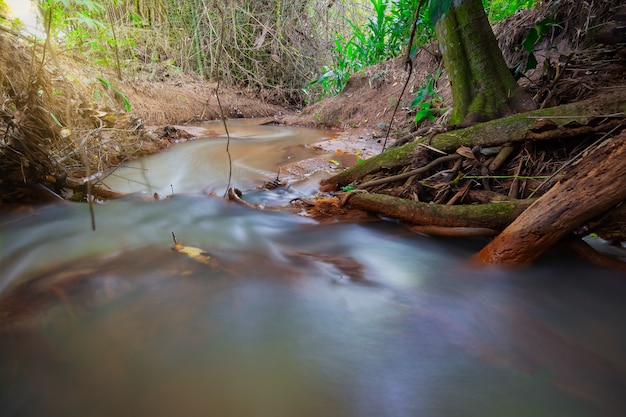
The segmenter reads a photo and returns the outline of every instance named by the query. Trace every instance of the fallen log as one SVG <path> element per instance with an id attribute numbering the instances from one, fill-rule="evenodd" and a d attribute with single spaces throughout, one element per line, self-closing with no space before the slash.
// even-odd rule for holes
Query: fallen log
<path id="1" fill-rule="evenodd" d="M 429 235 L 455 237 L 493 237 L 498 234 L 497 230 L 486 228 L 452 227 L 430 226 L 412 226 L 408 229 L 415 233 Z"/>
<path id="2" fill-rule="evenodd" d="M 604 142 L 597 148 L 586 156 L 560 181 L 534 203 L 493 240 L 476 255 L 475 260 L 480 264 L 493 264 L 513 266 L 530 264 L 556 243 L 586 222 L 607 211 L 626 199 L 626 133 Z"/>
<path id="3" fill-rule="evenodd" d="M 390 169 L 410 164 L 428 140 L 430 147 L 446 153 L 454 152 L 461 146 L 471 147 L 479 146 L 484 148 L 531 140 L 535 141 L 559 138 L 568 139 L 610 130 L 619 126 L 626 118 L 626 92 L 618 92 L 588 100 L 509 116 L 465 128 L 437 134 L 431 138 L 418 140 L 390 150 L 366 160 L 361 163 L 325 180 L 320 183 L 322 191 L 332 191 L 357 181 L 365 176 L 384 169 Z"/>
<path id="4" fill-rule="evenodd" d="M 349 207 L 379 214 L 385 216 L 407 221 L 416 225 L 423 225 L 449 228 L 456 227 L 490 229 L 501 231 L 528 207 L 532 204 L 532 201 L 521 200 L 497 202 L 484 204 L 456 205 L 451 206 L 432 203 L 424 203 L 381 194 L 358 193 L 352 193 L 345 203 Z"/>

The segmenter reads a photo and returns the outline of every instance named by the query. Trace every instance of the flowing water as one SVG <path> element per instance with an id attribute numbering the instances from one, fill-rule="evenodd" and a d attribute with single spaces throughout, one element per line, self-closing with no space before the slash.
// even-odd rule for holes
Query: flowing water
<path id="1" fill-rule="evenodd" d="M 164 154 L 141 161 L 141 167 L 117 173 L 128 184 L 143 183 L 141 191 L 175 195 L 156 202 L 137 195 L 96 205 L 97 230 L 92 233 L 86 204 L 58 204 L 0 218 L 0 416 L 395 416 L 623 416 L 626 409 L 626 304 L 626 281 L 618 273 L 588 266 L 555 251 L 535 267 L 518 271 L 470 268 L 465 261 L 485 243 L 481 240 L 437 239 L 408 233 L 401 225 L 389 221 L 319 224 L 304 216 L 251 209 L 205 195 L 207 190 L 221 192 L 225 187 L 223 156 L 213 160 L 212 141 L 224 143 L 220 137 L 178 145 Z M 254 185 L 271 178 L 277 165 L 312 152 L 292 147 L 307 130 L 256 127 L 258 133 L 236 145 L 234 181 L 258 201 L 282 202 L 314 191 L 310 186 L 283 191 L 254 190 Z M 172 249 L 172 231 L 182 244 L 202 248 L 214 262 L 207 264 Z M 220 172 L 205 169 L 207 158 Z M 200 158 L 199 167 L 190 155 Z M 132 177 L 131 170 L 145 178 Z"/>
<path id="2" fill-rule="evenodd" d="M 226 189 L 230 172 L 228 156 L 226 151 L 227 141 L 222 123 L 211 122 L 203 125 L 204 129 L 198 132 L 217 137 L 185 143 L 184 146 L 175 146 L 167 152 L 162 153 L 127 164 L 105 179 L 104 183 L 115 190 L 127 193 L 137 192 L 156 193 L 161 196 L 184 193 L 213 192 L 221 196 Z M 231 139 L 228 144 L 232 162 L 232 186 L 245 190 L 252 189 L 265 181 L 269 181 L 278 177 L 285 180 L 296 180 L 297 189 L 302 192 L 312 192 L 316 187 L 320 176 L 314 176 L 312 182 L 291 176 L 286 172 L 279 171 L 279 167 L 308 158 L 324 156 L 328 160 L 351 159 L 347 156 L 340 156 L 333 154 L 323 154 L 304 145 L 331 138 L 334 132 L 313 129 L 279 126 L 259 126 L 257 120 L 232 120 L 228 124 Z M 334 167 L 334 163 L 328 162 L 328 167 Z"/>

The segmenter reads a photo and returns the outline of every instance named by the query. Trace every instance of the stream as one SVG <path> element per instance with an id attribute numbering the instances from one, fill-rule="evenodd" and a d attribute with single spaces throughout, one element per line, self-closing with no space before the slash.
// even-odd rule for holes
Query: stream
<path id="1" fill-rule="evenodd" d="M 319 223 L 301 214 L 251 209 L 208 194 L 222 195 L 228 183 L 228 163 L 224 151 L 226 141 L 218 124 L 210 124 L 212 136 L 172 146 L 168 151 L 125 165 L 104 181 L 111 188 L 134 195 L 94 205 L 97 230 L 92 232 L 88 205 L 69 203 L 53 204 L 0 216 L 0 416 L 260 416 L 284 417 L 547 416 L 623 416 L 626 411 L 626 281 L 621 273 L 588 265 L 556 249 L 535 265 L 524 270 L 472 269 L 466 260 L 485 244 L 484 240 L 434 238 L 414 234 L 393 220 Z M 232 185 L 242 189 L 247 200 L 258 205 L 287 205 L 292 198 L 314 196 L 321 173 L 302 179 L 285 175 L 289 189 L 261 190 L 257 185 L 276 177 L 279 166 L 310 157 L 337 158 L 303 145 L 329 138 L 330 132 L 280 126 L 260 126 L 246 120 L 232 125 Z M 211 261 L 210 265 L 173 249 L 172 232 L 180 243 L 204 250 Z"/>

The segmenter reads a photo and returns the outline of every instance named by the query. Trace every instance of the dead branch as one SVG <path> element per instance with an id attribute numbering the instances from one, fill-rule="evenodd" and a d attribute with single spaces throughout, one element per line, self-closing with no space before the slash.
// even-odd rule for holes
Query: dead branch
<path id="1" fill-rule="evenodd" d="M 426 173 L 433 168 L 444 163 L 461 159 L 461 155 L 454 154 L 453 155 L 449 155 L 438 158 L 427 164 L 421 167 L 404 173 L 382 178 L 380 179 L 369 181 L 359 185 L 356 187 L 361 189 L 374 186 L 407 179 L 414 176 Z"/>

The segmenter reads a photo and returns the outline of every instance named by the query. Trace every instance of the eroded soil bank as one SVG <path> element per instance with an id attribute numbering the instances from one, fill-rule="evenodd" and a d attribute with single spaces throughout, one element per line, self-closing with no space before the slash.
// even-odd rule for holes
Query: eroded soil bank
<path id="1" fill-rule="evenodd" d="M 193 139 L 194 131 L 184 129 L 187 123 L 224 117 L 266 118 L 267 122 L 337 129 L 338 135 L 332 140 L 314 145 L 324 150 L 354 156 L 355 161 L 372 157 L 396 141 L 403 142 L 449 129 L 446 123 L 446 109 L 452 105 L 449 86 L 436 44 L 427 45 L 417 52 L 412 73 L 408 75 L 402 57 L 370 67 L 351 77 L 347 87 L 341 94 L 310 105 L 303 109 L 288 109 L 258 99 L 255 91 L 201 80 L 198 76 L 181 73 L 166 65 L 149 74 L 137 74 L 118 80 L 112 71 L 107 73 L 59 53 L 42 58 L 42 48 L 10 33 L 0 32 L 0 40 L 3 53 L 0 59 L 0 73 L 4 74 L 1 89 L 3 104 L 0 120 L 0 129 L 3 133 L 0 168 L 0 192 L 2 203 L 19 203 L 55 197 L 60 187 L 70 184 L 80 186 L 92 173 L 107 171 L 125 161 L 161 150 L 180 140 Z M 527 72 L 519 82 L 532 93 L 539 107 L 547 107 L 581 100 L 625 88 L 625 58 L 618 40 L 602 38 L 602 30 L 592 33 L 577 29 L 588 26 L 591 16 L 596 28 L 608 27 L 620 12 L 605 5 L 567 4 L 553 9 L 543 6 L 516 15 L 494 27 L 506 60 L 512 68 L 527 58 L 519 46 L 536 23 L 547 17 L 564 22 L 563 31 L 556 28 L 536 46 L 537 69 Z M 437 75 L 434 87 L 436 98 L 432 104 L 437 108 L 436 119 L 414 125 L 415 112 L 409 104 L 428 78 Z M 400 98 L 403 86 L 409 76 L 407 92 Z"/>

